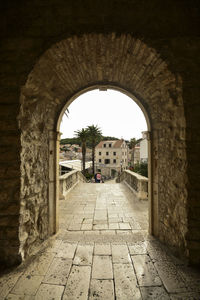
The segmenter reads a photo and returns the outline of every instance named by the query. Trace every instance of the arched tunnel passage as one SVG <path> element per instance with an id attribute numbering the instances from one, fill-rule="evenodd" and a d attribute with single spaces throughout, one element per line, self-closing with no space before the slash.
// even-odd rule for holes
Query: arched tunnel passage
<path id="1" fill-rule="evenodd" d="M 33 245 L 56 231 L 56 212 L 58 193 L 57 184 L 58 176 L 57 163 L 59 134 L 58 130 L 59 118 L 67 105 L 80 93 L 96 86 L 102 86 L 106 85 L 120 89 L 131 95 L 139 105 L 145 108 L 144 114 L 148 115 L 149 129 L 151 121 L 151 185 L 152 189 L 151 196 L 152 210 L 151 232 L 161 240 L 175 248 L 182 253 L 187 254 L 187 245 L 185 236 L 187 231 L 186 206 L 187 201 L 186 188 L 185 137 L 184 131 L 185 122 L 182 98 L 181 80 L 178 76 L 171 73 L 166 64 L 154 50 L 142 42 L 128 35 L 117 36 L 113 33 L 108 35 L 91 34 L 82 36 L 69 38 L 54 45 L 46 52 L 42 56 L 30 74 L 21 94 L 21 108 L 19 119 L 21 134 L 21 201 L 19 235 L 21 256 L 25 257 L 31 253 Z"/>

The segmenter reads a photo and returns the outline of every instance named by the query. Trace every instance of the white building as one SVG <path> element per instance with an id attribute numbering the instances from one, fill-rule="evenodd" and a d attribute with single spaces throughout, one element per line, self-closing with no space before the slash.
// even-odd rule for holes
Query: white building
<path id="1" fill-rule="evenodd" d="M 95 161 L 96 171 L 101 172 L 102 175 L 108 177 L 115 177 L 118 173 L 122 171 L 128 167 L 128 147 L 126 143 L 123 139 L 120 140 L 102 141 L 96 146 L 95 151 Z"/>
<path id="2" fill-rule="evenodd" d="M 148 147 L 147 132 L 145 131 L 143 132 L 142 133 L 142 141 L 140 141 L 140 162 L 147 162 L 148 160 Z"/>

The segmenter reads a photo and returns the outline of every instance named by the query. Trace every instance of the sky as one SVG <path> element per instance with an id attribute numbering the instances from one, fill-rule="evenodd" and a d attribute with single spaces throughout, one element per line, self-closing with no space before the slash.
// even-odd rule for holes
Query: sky
<path id="1" fill-rule="evenodd" d="M 132 138 L 141 138 L 141 132 L 147 130 L 147 124 L 143 113 L 137 104 L 131 98 L 120 92 L 110 89 L 106 91 L 93 90 L 85 93 L 75 99 L 68 108 L 69 114 L 67 111 L 68 118 L 64 113 L 59 131 L 62 133 L 61 139 L 74 137 L 75 135 L 74 131 L 79 130 L 91 125 L 97 125 L 101 130 L 103 136 L 111 136 L 121 139 L 129 140 Z"/>

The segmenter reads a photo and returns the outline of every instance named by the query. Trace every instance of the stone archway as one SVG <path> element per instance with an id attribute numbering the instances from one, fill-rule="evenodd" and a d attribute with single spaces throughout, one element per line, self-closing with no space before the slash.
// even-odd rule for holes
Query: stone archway
<path id="1" fill-rule="evenodd" d="M 137 98 L 147 113 L 151 122 L 152 160 L 152 232 L 161 240 L 172 246 L 178 251 L 187 255 L 186 235 L 187 229 L 186 204 L 187 206 L 186 181 L 185 122 L 182 95 L 181 79 L 169 70 L 166 63 L 160 58 L 158 53 L 139 40 L 135 39 L 129 35 L 115 35 L 89 34 L 79 37 L 75 36 L 62 41 L 52 46 L 41 58 L 35 66 L 21 92 L 21 111 L 19 117 L 19 121 L 21 132 L 21 174 L 20 251 L 22 257 L 27 256 L 32 250 L 33 245 L 56 231 L 56 181 L 58 176 L 56 172 L 56 141 L 60 138 L 57 129 L 57 122 L 65 104 L 72 100 L 75 95 L 92 86 L 107 85 L 114 86 L 124 90 Z"/>

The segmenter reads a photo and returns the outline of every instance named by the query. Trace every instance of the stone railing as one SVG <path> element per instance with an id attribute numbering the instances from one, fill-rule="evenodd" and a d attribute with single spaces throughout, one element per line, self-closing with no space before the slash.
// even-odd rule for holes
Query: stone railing
<path id="1" fill-rule="evenodd" d="M 129 170 L 126 170 L 122 172 L 117 179 L 117 182 L 124 182 L 134 193 L 139 200 L 148 200 L 148 178 L 140 175 L 136 173 Z"/>
<path id="2" fill-rule="evenodd" d="M 72 171 L 59 177 L 59 195 L 60 199 L 63 199 L 69 191 L 75 187 L 79 182 L 86 182 L 86 179 L 83 174 L 79 171 Z"/>

